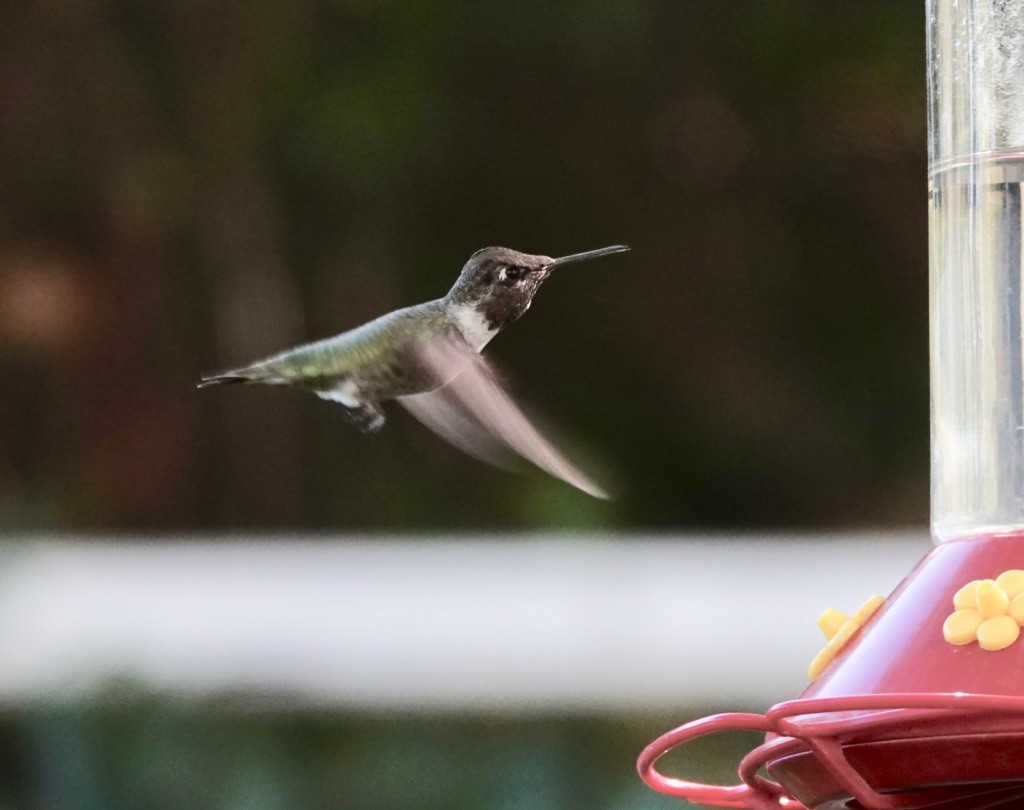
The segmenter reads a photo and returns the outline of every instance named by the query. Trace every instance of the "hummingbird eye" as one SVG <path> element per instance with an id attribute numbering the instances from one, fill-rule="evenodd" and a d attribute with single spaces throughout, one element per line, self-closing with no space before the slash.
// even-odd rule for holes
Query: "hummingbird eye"
<path id="1" fill-rule="evenodd" d="M 515 281 L 521 276 L 521 269 L 513 266 L 502 268 L 500 275 L 501 280 L 506 281 Z"/>

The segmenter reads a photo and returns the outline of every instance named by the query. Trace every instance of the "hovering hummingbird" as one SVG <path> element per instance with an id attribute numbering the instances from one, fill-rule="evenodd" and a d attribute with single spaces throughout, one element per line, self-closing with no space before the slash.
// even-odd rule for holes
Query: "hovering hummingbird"
<path id="1" fill-rule="evenodd" d="M 481 460 L 499 463 L 512 450 L 553 475 L 596 497 L 608 497 L 604 491 L 568 461 L 542 436 L 502 388 L 494 372 L 480 354 L 494 335 L 527 312 L 541 284 L 559 267 L 628 250 L 628 246 L 618 245 L 557 258 L 525 254 L 503 247 L 487 247 L 472 254 L 450 291 L 442 298 L 392 312 L 332 338 L 302 345 L 246 366 L 203 377 L 198 387 L 225 384 L 293 385 L 341 405 L 346 419 L 362 432 L 376 432 L 386 423 L 381 402 L 394 399 L 447 441 Z"/>

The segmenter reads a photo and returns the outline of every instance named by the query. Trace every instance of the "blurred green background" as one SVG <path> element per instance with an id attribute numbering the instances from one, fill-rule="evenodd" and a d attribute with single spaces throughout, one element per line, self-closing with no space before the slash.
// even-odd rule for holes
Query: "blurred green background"
<path id="1" fill-rule="evenodd" d="M 154 699 L 124 705 L 116 698 L 98 708 L 75 710 L 61 709 L 29 714 L 14 727 L 0 724 L 1 775 L 10 777 L 9 790 L 0 793 L 0 807 L 120 808 L 264 808 L 270 810 L 302 808 L 413 808 L 429 810 L 570 810 L 601 807 L 616 810 L 654 810 L 687 804 L 649 792 L 639 782 L 631 765 L 640 749 L 650 741 L 652 729 L 664 730 L 650 717 L 628 720 L 553 718 L 527 720 L 424 718 L 229 713 L 217 707 L 202 714 Z M 687 749 L 686 775 L 722 783 L 736 783 L 735 765 L 760 739 L 754 733 L 744 732 L 693 742 Z M 15 797 L 35 792 L 35 802 L 20 804 Z M 660 767 L 671 769 L 679 757 L 666 756 Z M 47 765 L 33 770 L 31 763 L 41 761 Z"/>
<path id="2" fill-rule="evenodd" d="M 499 2 L 363 0 L 29 0 L 0 4 L 0 522 L 4 533 L 316 532 L 575 529 L 608 531 L 923 525 L 927 517 L 928 467 L 923 3 L 909 0 L 731 0 Z M 0 807 L 670 807 L 638 784 L 631 766 L 638 747 L 689 711 L 666 717 L 449 718 L 243 712 L 132 693 L 85 704 L 6 708 L 0 716 Z M 488 347 L 521 399 L 561 427 L 620 494 L 598 503 L 539 473 L 506 474 L 463 457 L 397 411 L 377 437 L 352 432 L 330 404 L 286 390 L 194 390 L 198 374 L 350 328 L 386 310 L 442 295 L 472 251 L 492 243 L 555 256 L 621 241 L 633 252 L 553 279 L 526 317 Z M 742 745 L 723 742 L 726 757 L 707 772 L 725 778 Z"/>

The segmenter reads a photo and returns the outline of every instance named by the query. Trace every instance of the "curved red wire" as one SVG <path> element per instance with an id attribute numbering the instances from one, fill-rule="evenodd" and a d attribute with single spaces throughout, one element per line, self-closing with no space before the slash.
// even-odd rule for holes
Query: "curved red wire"
<path id="1" fill-rule="evenodd" d="M 660 736 L 644 749 L 637 761 L 638 772 L 645 783 L 657 792 L 712 806 L 732 808 L 804 810 L 803 805 L 786 795 L 782 786 L 759 775 L 758 771 L 770 759 L 804 750 L 813 752 L 836 780 L 864 805 L 881 808 L 898 805 L 898 800 L 877 794 L 846 761 L 836 737 L 842 733 L 882 728 L 895 722 L 906 722 L 908 710 L 915 719 L 955 711 L 978 712 L 1024 712 L 1024 697 L 957 693 L 895 693 L 798 699 L 777 704 L 764 714 L 731 713 L 714 715 L 685 724 Z M 655 769 L 655 762 L 671 749 L 704 735 L 731 730 L 747 730 L 774 733 L 780 737 L 754 749 L 740 763 L 738 771 L 742 783 L 732 786 L 711 785 L 665 776 Z M 833 716 L 855 711 L 870 711 L 875 713 L 867 716 Z"/>

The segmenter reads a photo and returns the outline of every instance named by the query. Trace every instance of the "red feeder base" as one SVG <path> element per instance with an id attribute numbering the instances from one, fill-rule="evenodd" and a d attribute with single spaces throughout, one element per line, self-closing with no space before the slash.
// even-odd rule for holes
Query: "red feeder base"
<path id="1" fill-rule="evenodd" d="M 779 704 L 764 714 L 720 714 L 672 730 L 649 745 L 637 761 L 641 777 L 654 790 L 711 806 L 745 808 L 830 808 L 942 808 L 948 810 L 1024 807 L 1024 636 L 1003 650 L 986 652 L 975 643 L 957 647 L 945 641 L 941 626 L 952 609 L 952 594 L 972 579 L 993 579 L 1003 571 L 1024 567 L 1024 532 L 943 543 L 925 557 L 866 625 L 839 653 L 824 674 L 798 699 Z M 664 776 L 653 767 L 658 758 L 672 748 L 702 735 L 732 729 L 766 731 L 766 740 L 739 763 L 740 784 L 729 787 L 706 785 Z M 758 775 L 763 767 L 772 779 Z"/>

